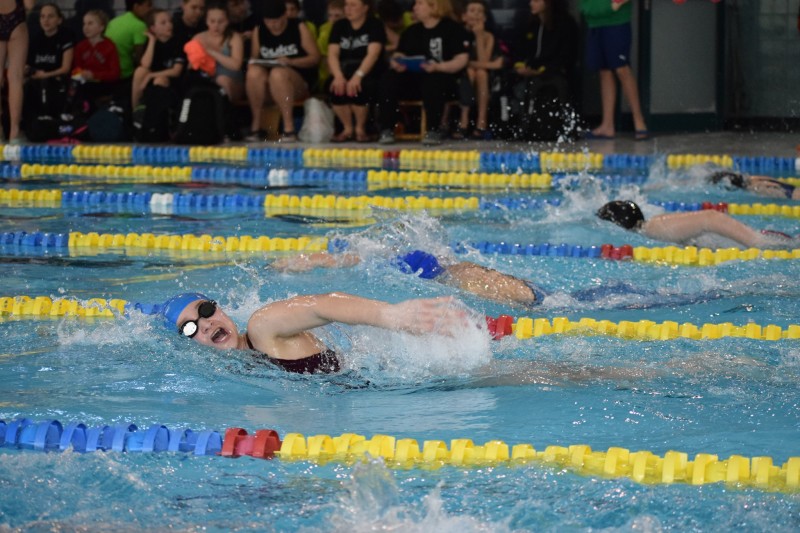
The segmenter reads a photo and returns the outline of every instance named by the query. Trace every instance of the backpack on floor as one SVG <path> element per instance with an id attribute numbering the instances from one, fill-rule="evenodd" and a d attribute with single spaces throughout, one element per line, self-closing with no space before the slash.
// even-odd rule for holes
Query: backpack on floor
<path id="1" fill-rule="evenodd" d="M 226 129 L 226 108 L 228 100 L 224 90 L 215 85 L 199 85 L 189 89 L 180 106 L 177 129 L 174 141 L 179 144 L 208 145 L 219 144 L 224 140 Z"/>
<path id="2" fill-rule="evenodd" d="M 88 129 L 88 136 L 91 141 L 98 142 L 119 142 L 126 139 L 125 129 L 124 110 L 120 107 L 116 106 L 112 104 L 108 107 L 104 107 L 97 110 L 89 116 L 86 122 Z"/>
<path id="3" fill-rule="evenodd" d="M 142 105 L 135 110 L 133 117 L 134 136 L 137 141 L 150 143 L 167 142 L 170 138 L 170 116 L 173 100 L 173 92 L 168 88 L 151 84 L 145 89 L 142 99 Z"/>

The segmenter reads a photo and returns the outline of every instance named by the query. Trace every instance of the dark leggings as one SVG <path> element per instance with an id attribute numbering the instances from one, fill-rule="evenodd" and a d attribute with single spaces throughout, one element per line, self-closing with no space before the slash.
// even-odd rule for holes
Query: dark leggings
<path id="1" fill-rule="evenodd" d="M 398 100 L 422 100 L 430 129 L 438 129 L 444 112 L 445 103 L 455 98 L 457 87 L 457 75 L 442 73 L 399 73 L 393 70 L 389 70 L 382 79 L 380 92 L 378 96 L 380 129 L 392 129 L 398 120 Z"/>

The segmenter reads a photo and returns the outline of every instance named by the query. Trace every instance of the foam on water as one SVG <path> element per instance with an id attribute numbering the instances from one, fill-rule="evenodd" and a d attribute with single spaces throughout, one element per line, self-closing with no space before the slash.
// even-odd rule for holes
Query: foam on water
<path id="1" fill-rule="evenodd" d="M 333 513 L 329 518 L 330 523 L 324 529 L 312 528 L 305 528 L 300 531 L 334 531 L 341 532 L 402 531 L 423 533 L 433 531 L 444 533 L 502 532 L 511 531 L 504 522 L 487 522 L 466 514 L 455 516 L 445 511 L 441 493 L 441 487 L 437 487 L 425 495 L 420 502 L 410 504 L 401 502 L 400 490 L 393 476 L 380 459 L 372 459 L 356 464 L 353 468 L 350 478 L 345 484 L 346 491 L 341 495 Z"/>

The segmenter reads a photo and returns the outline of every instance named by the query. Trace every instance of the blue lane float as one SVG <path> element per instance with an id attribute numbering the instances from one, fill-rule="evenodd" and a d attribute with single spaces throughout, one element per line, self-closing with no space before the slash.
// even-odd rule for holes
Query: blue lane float
<path id="1" fill-rule="evenodd" d="M 200 456 L 207 455 L 217 455 L 222 451 L 223 436 L 217 431 L 172 430 L 164 425 L 157 424 L 143 430 L 132 424 L 105 425 L 94 427 L 78 422 L 64 426 L 57 420 L 34 422 L 26 417 L 8 422 L 0 420 L 0 447 L 57 452 L 70 450 L 81 453 L 89 453 L 98 451 L 131 452 L 182 452 Z"/>

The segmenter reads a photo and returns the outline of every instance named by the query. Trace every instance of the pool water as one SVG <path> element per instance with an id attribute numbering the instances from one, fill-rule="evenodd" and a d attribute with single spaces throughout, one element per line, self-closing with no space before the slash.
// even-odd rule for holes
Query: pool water
<path id="1" fill-rule="evenodd" d="M 380 434 L 422 441 L 467 438 L 478 444 L 493 440 L 535 446 L 586 444 L 597 450 L 620 447 L 663 455 L 671 450 L 719 455 L 770 456 L 777 466 L 800 454 L 800 346 L 796 340 L 767 341 L 754 339 L 640 341 L 601 335 L 560 335 L 491 341 L 485 329 L 470 328 L 455 338 L 420 338 L 363 327 L 327 326 L 318 333 L 343 356 L 345 372 L 334 376 L 291 376 L 244 353 L 222 353 L 180 340 L 155 318 L 134 311 L 124 318 L 3 319 L 0 323 L 0 419 L 80 421 L 90 426 L 132 423 L 143 429 L 155 424 L 199 430 L 239 427 L 308 435 Z M 472 249 L 455 256 L 451 243 L 490 242 L 658 245 L 596 219 L 592 213 L 607 200 L 622 196 L 642 202 L 648 216 L 662 211 L 655 201 L 751 203 L 764 200 L 706 185 L 699 169 L 671 170 L 657 159 L 643 184 L 612 188 L 586 171 L 546 192 L 371 191 L 376 194 L 523 196 L 556 202 L 536 209 L 476 211 L 432 216 L 423 212 L 378 210 L 352 221 L 265 217 L 263 211 L 167 213 L 94 207 L 2 207 L 0 232 L 71 232 L 345 237 L 365 261 L 355 267 L 284 275 L 269 269 L 269 262 L 285 253 L 204 253 L 188 251 L 39 250 L 13 245 L 0 246 L 1 295 L 121 299 L 132 302 L 160 302 L 176 292 L 201 291 L 216 299 L 240 325 L 261 305 L 297 294 L 342 291 L 393 302 L 415 297 L 455 295 L 482 321 L 482 315 L 632 321 L 793 325 L 800 323 L 800 263 L 796 260 L 732 261 L 708 268 L 589 258 L 482 254 Z M 684 530 L 797 531 L 800 526 L 800 494 L 719 484 L 639 484 L 630 479 L 589 476 L 548 464 L 389 468 L 379 459 L 326 463 L 165 453 L 47 453 L 0 447 L 0 527 L 24 530 L 228 530 L 445 531 Z M 476 262 L 535 282 L 549 294 L 541 307 L 526 309 L 483 300 L 445 285 L 404 274 L 387 265 L 395 250 L 417 248 Z M 2 188 L 170 192 L 197 190 L 189 185 L 110 183 L 49 175 L 37 180 L 5 180 Z M 740 219 L 758 228 L 798 234 L 795 218 L 751 215 Z M 254 194 L 253 188 L 211 184 L 203 193 Z M 595 289 L 603 296 L 587 302 L 573 298 L 574 291 Z M 325 194 L 336 190 L 289 187 L 287 194 Z"/>

